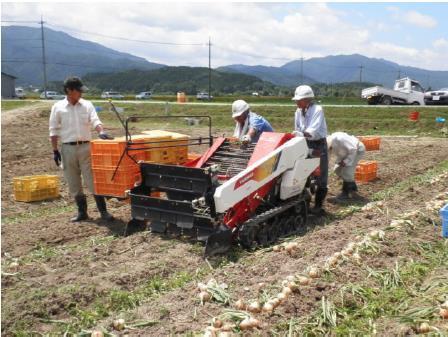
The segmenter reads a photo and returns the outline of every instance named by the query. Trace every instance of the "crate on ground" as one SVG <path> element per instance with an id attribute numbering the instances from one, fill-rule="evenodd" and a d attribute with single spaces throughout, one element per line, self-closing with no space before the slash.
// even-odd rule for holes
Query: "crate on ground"
<path id="1" fill-rule="evenodd" d="M 128 151 L 128 155 L 125 154 L 126 146 L 126 137 L 119 137 L 112 140 L 104 140 L 100 139 L 92 140 L 91 145 L 91 156 L 92 168 L 116 168 L 119 162 L 121 167 L 138 167 L 135 161 L 146 160 L 146 154 L 144 149 L 137 149 L 141 146 L 133 144 L 130 151 Z M 133 139 L 133 142 L 141 143 L 145 139 Z M 143 143 L 141 147 L 143 147 L 144 147 Z"/>
<path id="2" fill-rule="evenodd" d="M 373 180 L 377 178 L 377 174 L 378 166 L 377 161 L 372 161 L 360 160 L 356 168 L 355 175 L 355 180 L 358 182 L 368 182 Z"/>
<path id="3" fill-rule="evenodd" d="M 95 194 L 123 198 L 127 197 L 125 192 L 133 187 L 138 182 L 141 180 L 141 176 L 139 166 L 131 167 L 118 168 L 117 170 L 114 168 L 92 168 L 94 185 Z M 114 175 L 115 169 L 116 170 L 115 177 Z"/>
<path id="4" fill-rule="evenodd" d="M 53 175 L 37 175 L 35 176 L 30 176 L 14 177 L 13 182 L 14 196 L 16 201 L 30 202 L 56 198 L 60 197 L 59 196 L 60 182 L 59 176 Z"/>
<path id="5" fill-rule="evenodd" d="M 358 137 L 359 140 L 365 145 L 366 151 L 375 151 L 380 149 L 381 138 L 379 137 Z"/>
<path id="6" fill-rule="evenodd" d="M 153 162 L 171 164 L 177 164 L 186 162 L 188 159 L 188 150 L 189 136 L 183 134 L 161 130 L 150 130 L 148 131 L 143 131 L 142 133 L 147 136 L 149 136 L 156 140 L 158 139 L 160 143 L 155 143 L 152 147 L 158 147 L 149 151 L 149 158 L 146 160 Z"/>
<path id="7" fill-rule="evenodd" d="M 445 205 L 445 206 L 440 209 L 440 213 L 442 221 L 442 235 L 444 238 L 448 238 L 448 204 Z"/>

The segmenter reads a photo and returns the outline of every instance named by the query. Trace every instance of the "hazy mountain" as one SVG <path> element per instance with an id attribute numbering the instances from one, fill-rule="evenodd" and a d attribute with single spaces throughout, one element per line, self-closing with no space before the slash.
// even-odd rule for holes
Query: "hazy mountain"
<path id="1" fill-rule="evenodd" d="M 278 85 L 288 86 L 289 87 L 296 86 L 298 82 L 300 82 L 301 77 L 299 72 L 293 71 L 290 69 L 284 69 L 277 67 L 272 67 L 257 65 L 259 66 L 249 66 L 238 64 L 218 68 L 217 70 L 225 72 L 238 72 L 259 77 L 260 79 L 274 83 Z M 304 83 L 313 84 L 318 82 L 312 78 L 304 75 L 303 78 Z"/>
<path id="2" fill-rule="evenodd" d="M 404 66 L 382 59 L 369 58 L 358 54 L 346 55 L 329 56 L 318 58 L 313 58 L 303 61 L 303 66 L 304 82 L 310 84 L 317 82 L 325 83 L 360 82 L 361 65 L 363 67 L 361 75 L 362 82 L 371 82 L 381 84 L 387 87 L 392 87 L 398 76 L 402 77 L 407 76 L 419 81 L 426 89 L 429 85 L 433 88 L 445 87 L 448 86 L 448 71 L 433 71 L 421 69 L 413 67 Z M 296 60 L 279 67 L 248 66 L 238 65 L 230 65 L 219 69 L 227 71 L 236 71 L 247 74 L 251 74 L 273 83 L 294 86 L 298 84 L 300 77 L 300 60 Z M 263 76 L 259 75 L 262 71 Z"/>
<path id="3" fill-rule="evenodd" d="M 75 74 L 81 76 L 87 73 L 96 72 L 112 72 L 130 69 L 140 69 L 145 70 L 161 68 L 165 65 L 149 62 L 142 58 L 110 49 L 99 44 L 75 38 L 63 32 L 45 28 L 44 33 L 47 64 L 47 81 L 63 80 L 66 76 Z M 41 29 L 19 26 L 2 26 L 1 30 L 2 36 L 2 71 L 17 77 L 16 83 L 20 85 L 29 84 L 40 86 L 43 82 Z"/>

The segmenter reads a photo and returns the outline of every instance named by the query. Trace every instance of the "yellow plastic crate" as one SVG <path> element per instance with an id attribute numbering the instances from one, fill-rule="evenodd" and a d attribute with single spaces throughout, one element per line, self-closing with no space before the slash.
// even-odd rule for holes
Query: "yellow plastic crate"
<path id="1" fill-rule="evenodd" d="M 186 162 L 188 158 L 188 144 L 190 136 L 178 133 L 161 130 L 150 130 L 148 131 L 143 131 L 142 133 L 155 139 L 162 139 L 166 140 L 168 136 L 169 141 L 165 143 L 161 143 L 159 146 L 165 146 L 167 147 L 151 150 L 148 160 L 152 162 L 155 162 L 171 164 L 177 164 Z"/>
<path id="2" fill-rule="evenodd" d="M 15 177 L 13 178 L 14 196 L 16 201 L 30 202 L 43 200 L 55 198 L 59 197 L 60 181 L 59 176 L 53 175 L 37 175 L 35 176 L 29 176 Z"/>

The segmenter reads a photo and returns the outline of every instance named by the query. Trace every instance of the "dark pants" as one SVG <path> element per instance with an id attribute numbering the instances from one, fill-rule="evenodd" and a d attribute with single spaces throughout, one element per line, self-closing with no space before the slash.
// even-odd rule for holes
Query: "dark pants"
<path id="1" fill-rule="evenodd" d="M 320 151 L 320 176 L 317 180 L 317 186 L 321 189 L 325 189 L 327 188 L 328 178 L 328 152 L 326 138 L 322 138 L 324 139 L 316 140 L 318 141 L 307 140 L 308 147 L 311 149 L 318 150 Z"/>

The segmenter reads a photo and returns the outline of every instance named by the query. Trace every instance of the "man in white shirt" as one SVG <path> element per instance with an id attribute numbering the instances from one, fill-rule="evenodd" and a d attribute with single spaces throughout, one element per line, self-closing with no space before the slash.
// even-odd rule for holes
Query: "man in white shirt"
<path id="1" fill-rule="evenodd" d="M 296 136 L 305 137 L 309 148 L 319 155 L 320 159 L 320 175 L 317 180 L 317 188 L 315 198 L 315 207 L 309 211 L 314 214 L 319 215 L 324 215 L 323 204 L 328 191 L 327 183 L 328 181 L 328 158 L 326 136 L 327 138 L 327 127 L 323 110 L 321 106 L 313 103 L 314 93 L 311 87 L 307 85 L 302 85 L 296 88 L 294 96 L 292 100 L 296 101 L 297 109 L 295 113 L 295 131 L 293 132 Z"/>
<path id="2" fill-rule="evenodd" d="M 343 132 L 335 132 L 327 138 L 327 142 L 330 154 L 336 155 L 336 164 L 333 171 L 343 180 L 342 191 L 339 195 L 331 200 L 335 202 L 342 202 L 347 201 L 354 197 L 357 197 L 357 186 L 355 180 L 355 173 L 356 167 L 359 161 L 365 154 L 365 145 L 355 137 Z"/>
<path id="3" fill-rule="evenodd" d="M 66 98 L 55 103 L 52 107 L 49 122 L 50 137 L 53 150 L 53 159 L 58 166 L 62 163 L 65 178 L 69 188 L 70 193 L 75 199 L 78 209 L 78 214 L 70 220 L 73 222 L 88 220 L 86 195 L 83 193 L 81 173 L 84 181 L 91 193 L 94 193 L 90 150 L 91 128 L 93 128 L 98 132 L 101 139 L 113 139 L 104 130 L 102 124 L 97 115 L 95 108 L 91 102 L 81 98 L 83 92 L 87 90 L 78 77 L 68 77 L 64 83 L 64 91 L 66 94 Z M 107 212 L 105 197 L 93 195 L 102 219 L 108 221 L 113 221 L 113 216 Z M 58 140 L 61 139 L 61 153 L 58 149 Z"/>

